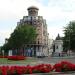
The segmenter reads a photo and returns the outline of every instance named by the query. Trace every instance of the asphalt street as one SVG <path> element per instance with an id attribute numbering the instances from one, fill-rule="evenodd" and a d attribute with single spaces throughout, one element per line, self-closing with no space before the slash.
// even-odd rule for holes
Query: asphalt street
<path id="1" fill-rule="evenodd" d="M 48 63 L 53 64 L 63 61 L 68 61 L 74 63 L 75 63 L 75 57 L 46 57 L 44 58 L 37 58 L 38 62 L 41 63 Z"/>

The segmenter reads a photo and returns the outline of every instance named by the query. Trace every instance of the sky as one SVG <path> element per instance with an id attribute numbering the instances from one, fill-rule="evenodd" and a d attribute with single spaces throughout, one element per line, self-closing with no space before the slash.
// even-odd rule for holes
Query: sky
<path id="1" fill-rule="evenodd" d="M 75 0 L 0 0 L 0 46 L 4 44 L 5 42 L 5 38 L 9 38 L 11 33 L 13 32 L 17 25 L 17 21 L 18 23 L 23 17 L 24 16 L 28 15 L 27 8 L 31 6 L 35 6 L 39 8 L 39 14 L 37 15 L 42 16 L 43 16 L 44 19 L 46 19 L 46 22 L 48 26 L 47 29 L 48 27 L 49 38 L 54 39 L 55 39 L 55 38 L 59 32 L 60 36 L 63 36 L 63 30 L 64 28 L 70 21 L 75 20 Z"/>

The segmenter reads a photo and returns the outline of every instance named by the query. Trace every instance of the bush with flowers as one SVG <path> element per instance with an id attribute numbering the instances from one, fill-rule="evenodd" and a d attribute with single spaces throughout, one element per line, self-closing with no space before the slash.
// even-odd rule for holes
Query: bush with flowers
<path id="1" fill-rule="evenodd" d="M 43 73 L 48 73 L 52 72 L 50 73 L 55 72 L 60 72 L 58 73 L 63 72 L 71 71 L 69 72 L 74 71 L 75 71 L 75 64 L 65 61 L 61 61 L 60 63 L 57 63 L 52 66 L 53 65 L 47 64 L 41 64 L 33 66 L 28 65 L 26 66 L 0 66 L 0 75 L 22 75 L 25 74 L 23 75 L 28 74 Z"/>
<path id="2" fill-rule="evenodd" d="M 0 58 L 7 58 L 9 60 L 23 60 L 27 58 L 25 56 L 21 56 L 17 55 L 18 56 L 0 56 Z"/>
<path id="3" fill-rule="evenodd" d="M 30 65 L 24 66 L 1 66 L 0 69 L 0 75 L 19 75 L 26 74 L 39 73 L 47 73 L 51 71 L 52 69 L 51 65 L 49 64 L 39 64 L 41 65 L 31 66 Z"/>
<path id="4" fill-rule="evenodd" d="M 75 64 L 65 61 L 61 61 L 60 63 L 56 63 L 53 67 L 53 70 L 57 72 L 64 72 L 71 71 L 75 71 Z"/>
<path id="5" fill-rule="evenodd" d="M 24 56 L 8 56 L 8 60 L 23 60 L 27 58 Z"/>
<path id="6" fill-rule="evenodd" d="M 0 58 L 8 58 L 8 56 L 0 56 Z"/>

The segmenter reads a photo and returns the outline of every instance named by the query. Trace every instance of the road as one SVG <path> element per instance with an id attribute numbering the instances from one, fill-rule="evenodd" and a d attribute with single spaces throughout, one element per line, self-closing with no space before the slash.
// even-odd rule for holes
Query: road
<path id="1" fill-rule="evenodd" d="M 71 58 L 67 57 L 65 58 L 63 57 L 47 57 L 43 58 L 30 58 L 37 61 L 35 62 L 33 62 L 29 65 L 34 65 L 43 63 L 46 64 L 44 63 L 53 64 L 63 61 L 68 61 L 74 63 L 75 63 L 75 57 L 69 57 Z M 33 75 L 75 75 L 75 73 L 64 74 L 60 74 L 54 73 L 56 74 L 52 73 L 54 74 L 30 74 Z M 26 64 L 0 64 L 1 66 L 6 65 L 10 66 L 19 65 L 19 66 L 28 65 Z"/>
<path id="2" fill-rule="evenodd" d="M 71 58 L 67 57 L 65 58 L 63 57 L 47 57 L 43 58 L 37 58 L 39 64 L 40 63 L 46 63 L 53 64 L 63 61 L 68 61 L 74 63 L 75 63 L 75 57 L 69 57 Z M 68 73 L 62 74 L 60 73 L 56 74 L 58 73 L 53 74 L 55 73 L 51 74 L 52 75 L 75 75 L 75 73 L 70 73 L 66 74 Z M 48 75 L 50 74 L 46 74 L 44 75 Z M 41 75 L 42 75 L 42 74 L 41 73 Z"/>
<path id="3" fill-rule="evenodd" d="M 47 57 L 43 58 L 37 58 L 38 62 L 41 63 L 49 63 L 53 64 L 63 61 L 68 61 L 74 63 L 75 63 L 75 57 L 69 57 L 71 58 L 67 57 L 68 58 L 62 57 Z"/>

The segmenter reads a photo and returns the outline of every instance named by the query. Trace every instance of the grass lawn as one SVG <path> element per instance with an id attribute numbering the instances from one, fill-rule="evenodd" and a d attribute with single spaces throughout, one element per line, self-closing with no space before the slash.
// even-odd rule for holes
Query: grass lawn
<path id="1" fill-rule="evenodd" d="M 8 60 L 7 58 L 0 58 L 0 64 L 36 64 L 37 60 L 34 58 L 27 58 L 24 60 L 20 60 L 16 61 L 12 60 Z"/>

